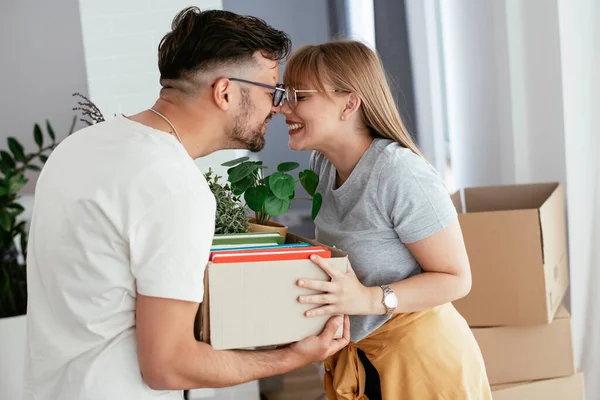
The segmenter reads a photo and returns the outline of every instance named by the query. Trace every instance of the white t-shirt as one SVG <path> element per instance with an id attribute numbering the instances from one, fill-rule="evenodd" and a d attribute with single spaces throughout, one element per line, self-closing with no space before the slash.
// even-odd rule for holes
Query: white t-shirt
<path id="1" fill-rule="evenodd" d="M 138 362 L 135 335 L 135 314 L 136 292 L 149 296 L 201 302 L 203 294 L 203 275 L 214 231 L 215 200 L 201 172 L 176 138 L 120 116 L 82 130 L 64 140 L 51 155 L 37 182 L 28 251 L 28 331 L 24 399 L 53 399 L 76 400 L 98 399 L 182 399 L 182 392 L 154 391 L 143 382 Z"/>

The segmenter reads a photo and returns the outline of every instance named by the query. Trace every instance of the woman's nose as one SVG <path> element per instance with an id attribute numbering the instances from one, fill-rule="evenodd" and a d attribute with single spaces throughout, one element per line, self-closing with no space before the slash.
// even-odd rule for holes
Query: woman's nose
<path id="1" fill-rule="evenodd" d="M 283 114 L 289 114 L 292 112 L 288 101 L 287 98 L 279 108 L 280 110 L 279 112 Z"/>

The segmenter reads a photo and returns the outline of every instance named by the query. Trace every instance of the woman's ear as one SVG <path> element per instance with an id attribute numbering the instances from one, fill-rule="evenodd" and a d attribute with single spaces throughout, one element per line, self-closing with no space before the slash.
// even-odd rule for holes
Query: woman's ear
<path id="1" fill-rule="evenodd" d="M 342 120 L 347 120 L 359 110 L 361 104 L 361 100 L 359 96 L 355 93 L 352 92 L 348 94 L 347 100 L 345 104 L 345 107 L 342 113 Z"/>
<path id="2" fill-rule="evenodd" d="M 232 87 L 231 83 L 228 79 L 224 78 L 219 78 L 212 86 L 212 96 L 213 100 L 217 106 L 224 111 L 230 108 L 231 104 L 231 93 Z"/>

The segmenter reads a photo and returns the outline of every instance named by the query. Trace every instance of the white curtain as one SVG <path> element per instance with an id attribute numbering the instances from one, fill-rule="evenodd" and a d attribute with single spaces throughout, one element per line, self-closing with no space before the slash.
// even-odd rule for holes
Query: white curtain
<path id="1" fill-rule="evenodd" d="M 562 63 L 562 73 L 565 127 L 565 137 L 571 278 L 571 306 L 575 353 L 578 365 L 586 376 L 586 393 L 588 399 L 600 399 L 600 383 L 597 379 L 600 374 L 600 296 L 597 288 L 600 283 L 600 245 L 600 162 L 597 155 L 600 150 L 600 75 L 600 26 L 596 23 L 600 17 L 600 6 L 596 0 L 558 0 L 559 11 Z"/>
<path id="2" fill-rule="evenodd" d="M 565 302 L 572 313 L 573 343 L 577 367 L 585 373 L 587 399 L 600 399 L 600 304 L 600 163 L 600 27 L 600 2 L 596 0 L 447 0 L 406 0 L 413 68 L 420 72 L 413 75 L 419 118 L 432 119 L 431 130 L 421 130 L 422 134 L 430 133 L 427 149 L 430 156 L 435 156 L 444 136 L 450 136 L 451 170 L 458 186 L 557 181 L 566 184 L 567 194 L 570 274 L 571 284 Z M 437 125 L 434 116 L 444 117 Z M 428 122 L 419 120 L 419 126 Z M 442 101 L 430 101 L 437 97 Z"/>

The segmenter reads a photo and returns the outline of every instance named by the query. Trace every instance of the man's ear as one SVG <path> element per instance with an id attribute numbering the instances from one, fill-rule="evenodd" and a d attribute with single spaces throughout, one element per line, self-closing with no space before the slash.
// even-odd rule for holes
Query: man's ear
<path id="1" fill-rule="evenodd" d="M 231 107 L 232 103 L 232 98 L 231 94 L 233 87 L 230 80 L 226 78 L 219 78 L 212 86 L 212 96 L 213 100 L 218 107 L 223 110 L 227 110 Z"/>
<path id="2" fill-rule="evenodd" d="M 362 101 L 360 97 L 355 93 L 350 92 L 348 95 L 342 115 L 346 121 L 359 110 Z"/>

